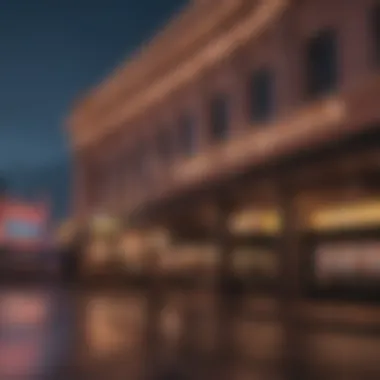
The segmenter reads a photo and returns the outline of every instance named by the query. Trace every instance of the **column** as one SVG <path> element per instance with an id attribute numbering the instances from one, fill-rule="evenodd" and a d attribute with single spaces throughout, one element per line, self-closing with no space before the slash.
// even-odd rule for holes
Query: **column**
<path id="1" fill-rule="evenodd" d="M 280 320 L 282 323 L 284 334 L 283 357 L 283 364 L 284 378 L 291 380 L 301 380 L 306 378 L 305 367 L 305 348 L 302 341 L 302 328 L 299 322 L 299 316 L 298 312 L 300 305 L 302 287 L 301 278 L 302 268 L 300 246 L 301 233 L 299 223 L 300 219 L 295 197 L 296 193 L 294 184 L 290 179 L 281 176 L 278 180 L 278 196 L 279 208 L 282 219 L 282 232 L 279 241 L 280 271 L 279 292 L 280 314 Z"/>
<path id="2" fill-rule="evenodd" d="M 160 251 L 164 249 L 162 242 L 158 241 L 157 236 L 150 230 L 140 230 L 141 236 L 145 243 L 144 245 L 143 260 L 144 282 L 146 286 L 146 297 L 147 303 L 146 312 L 146 316 L 145 367 L 145 372 L 141 379 L 154 378 L 160 371 L 165 370 L 163 364 L 159 362 L 160 346 L 160 323 L 164 292 L 162 277 L 159 270 Z"/>
<path id="3" fill-rule="evenodd" d="M 230 288 L 231 284 L 232 252 L 234 248 L 233 239 L 228 224 L 229 219 L 232 209 L 232 204 L 226 200 L 221 200 L 216 204 L 215 215 L 215 243 L 218 247 L 220 254 L 219 270 L 217 274 L 216 283 L 218 320 L 217 323 L 216 361 L 214 364 L 213 373 L 217 378 L 221 380 L 225 378 L 227 380 L 229 375 L 223 364 L 228 364 L 229 355 L 231 347 L 231 330 L 232 314 L 235 308 L 235 298 Z"/>

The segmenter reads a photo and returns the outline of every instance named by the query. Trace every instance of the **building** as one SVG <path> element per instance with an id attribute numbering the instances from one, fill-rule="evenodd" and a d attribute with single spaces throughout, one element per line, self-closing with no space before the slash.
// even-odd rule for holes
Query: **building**
<path id="1" fill-rule="evenodd" d="M 85 217 L 99 210 L 121 215 L 147 225 L 164 226 L 180 241 L 188 239 L 215 239 L 221 246 L 221 273 L 227 276 L 233 269 L 231 258 L 246 249 L 276 252 L 283 300 L 279 305 L 285 328 L 285 341 L 294 343 L 289 352 L 303 353 L 305 348 L 317 350 L 317 343 L 296 337 L 297 317 L 287 305 L 304 301 L 313 295 L 339 297 L 350 295 L 361 298 L 378 288 L 379 276 L 372 263 L 379 262 L 377 229 L 380 225 L 379 138 L 380 100 L 380 8 L 378 2 L 370 0 L 334 1 L 298 0 L 226 0 L 193 2 L 129 62 L 77 104 L 68 121 L 76 163 L 75 212 Z M 331 353 L 321 348 L 313 365 L 335 355 L 343 355 L 337 361 L 359 366 L 369 359 L 375 372 L 375 358 L 352 357 L 345 351 Z M 375 312 L 367 310 L 366 324 L 376 324 Z M 265 276 L 265 263 L 255 260 L 256 270 Z M 346 313 L 337 306 L 332 313 L 344 319 Z M 351 322 L 359 320 L 358 309 L 351 309 Z M 317 315 L 315 304 L 301 315 Z M 231 236 L 251 236 L 238 242 Z M 327 340 L 318 347 L 327 347 Z"/>
<path id="2" fill-rule="evenodd" d="M 77 104 L 69 119 L 78 179 L 75 183 L 75 210 L 87 214 L 101 208 L 115 208 L 127 214 L 134 210 L 199 187 L 204 183 L 219 180 L 238 170 L 262 165 L 298 151 L 320 147 L 328 141 L 365 130 L 376 121 L 377 62 L 380 36 L 372 1 L 354 1 L 342 11 L 342 2 L 327 2 L 274 0 L 267 2 L 235 0 L 218 3 L 203 1 L 194 2 L 132 60 Z"/>

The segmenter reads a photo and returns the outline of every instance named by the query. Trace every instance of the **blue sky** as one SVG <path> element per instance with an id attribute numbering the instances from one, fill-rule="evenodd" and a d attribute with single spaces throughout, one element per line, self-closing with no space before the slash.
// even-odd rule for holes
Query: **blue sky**
<path id="1" fill-rule="evenodd" d="M 37 170 L 51 163 L 67 160 L 68 149 L 64 126 L 64 120 L 75 98 L 83 94 L 107 75 L 158 28 L 187 1 L 183 0 L 67 0 L 63 1 L 41 0 L 0 0 L 0 171 L 11 172 L 13 177 L 23 174 L 18 168 Z"/>

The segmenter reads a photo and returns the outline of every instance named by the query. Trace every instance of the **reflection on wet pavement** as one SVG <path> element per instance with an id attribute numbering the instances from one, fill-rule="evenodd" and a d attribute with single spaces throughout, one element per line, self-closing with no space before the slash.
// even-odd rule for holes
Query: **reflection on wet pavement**
<path id="1" fill-rule="evenodd" d="M 69 300 L 67 293 L 57 288 L 30 287 L 26 289 L 22 287 L 13 287 L 0 289 L 0 379 L 17 379 L 21 380 L 54 378 L 63 373 L 63 368 L 67 363 L 70 341 L 71 328 Z"/>
<path id="2" fill-rule="evenodd" d="M 216 313 L 217 307 L 215 294 L 193 290 L 166 289 L 160 300 L 153 330 L 148 329 L 153 325 L 145 290 L 140 289 L 108 290 L 91 290 L 65 289 L 51 286 L 45 287 L 12 288 L 2 289 L 0 293 L 1 300 L 0 379 L 40 380 L 47 379 L 89 379 L 93 380 L 150 379 L 170 368 L 182 372 L 186 378 L 202 379 L 201 373 L 207 373 L 208 360 L 215 353 L 217 332 Z M 234 334 L 237 340 L 237 346 L 241 345 L 243 350 L 249 352 L 251 332 L 249 327 L 242 331 L 244 325 L 237 319 Z M 229 370 L 240 373 L 227 378 L 244 379 L 244 370 L 251 379 L 252 371 L 245 370 L 244 363 Z M 271 342 L 260 346 L 265 349 L 258 353 L 264 355 L 271 350 Z M 255 332 L 262 330 L 259 325 Z"/>
<path id="3" fill-rule="evenodd" d="M 51 286 L 16 287 L 1 288 L 0 294 L 0 380 L 12 379 L 33 380 L 66 378 L 117 379 L 133 378 L 141 369 L 143 328 L 145 319 L 144 310 L 144 297 L 138 293 L 98 292 L 87 292 Z"/>
<path id="4" fill-rule="evenodd" d="M 82 292 L 78 309 L 80 315 L 78 328 L 82 335 L 82 339 L 77 346 L 77 366 L 80 370 L 81 375 L 93 379 L 130 379 L 137 378 L 141 370 L 144 345 L 144 332 L 146 316 L 144 311 L 145 305 L 143 294 L 136 292 Z"/>
<path id="5" fill-rule="evenodd" d="M 137 379 L 142 374 L 145 355 L 145 334 L 147 323 L 147 304 L 144 292 L 136 290 L 130 291 L 102 291 L 67 289 L 51 286 L 20 287 L 1 288 L 0 292 L 0 380 L 11 379 L 34 380 L 66 378 L 91 379 Z M 175 347 L 175 341 L 178 336 L 179 322 L 174 309 L 169 305 L 164 309 L 161 323 L 168 338 L 161 348 L 160 360 L 164 360 Z"/>
<path id="6" fill-rule="evenodd" d="M 16 287 L 0 288 L 0 380 L 7 380 L 86 380 L 153 379 L 167 368 L 175 368 L 183 372 L 185 379 L 229 379 L 233 380 L 256 379 L 280 379 L 284 332 L 282 326 L 278 321 L 278 304 L 272 296 L 247 295 L 231 301 L 228 323 L 224 327 L 225 338 L 229 343 L 223 353 L 218 353 L 218 345 L 223 334 L 218 329 L 218 299 L 214 293 L 194 290 L 166 289 L 158 303 L 154 329 L 148 329 L 152 324 L 150 305 L 143 289 L 127 288 L 120 290 L 69 289 L 56 286 L 40 286 Z M 348 332 L 329 329 L 324 331 L 311 329 L 304 335 L 307 354 L 308 367 L 313 379 L 343 379 L 380 378 L 380 341 L 376 335 L 364 335 L 352 329 Z"/>

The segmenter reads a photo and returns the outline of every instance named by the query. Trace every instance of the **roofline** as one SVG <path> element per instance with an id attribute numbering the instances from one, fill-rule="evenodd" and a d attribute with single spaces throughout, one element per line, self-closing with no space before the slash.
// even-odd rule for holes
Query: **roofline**
<path id="1" fill-rule="evenodd" d="M 192 58 L 184 62 L 176 69 L 155 81 L 147 90 L 130 99 L 128 107 L 124 107 L 118 112 L 113 112 L 107 122 L 96 125 L 91 125 L 91 134 L 73 140 L 75 150 L 82 149 L 103 138 L 106 134 L 115 132 L 120 125 L 124 125 L 129 121 L 142 113 L 153 104 L 157 103 L 158 100 L 168 96 L 172 92 L 192 81 L 206 70 L 214 66 L 247 42 L 253 36 L 257 36 L 266 29 L 264 28 L 270 25 L 274 18 L 282 14 L 287 8 L 290 0 L 272 0 L 268 1 L 263 1 L 255 7 L 253 11 L 244 18 L 240 23 L 217 39 L 212 40 L 206 45 Z"/>
<path id="2" fill-rule="evenodd" d="M 218 2 L 212 1 L 193 1 L 178 12 L 171 16 L 171 19 L 164 28 L 154 35 L 152 39 L 145 43 L 114 69 L 112 73 L 103 80 L 85 95 L 79 98 L 72 110 L 70 118 L 68 122 L 69 126 L 75 124 L 75 118 L 86 116 L 86 108 L 93 109 L 98 106 L 103 107 L 105 98 L 107 104 L 113 102 L 112 98 L 118 98 L 121 92 L 130 89 L 138 84 L 155 65 L 155 58 L 163 57 L 162 50 L 168 54 L 168 49 L 174 52 L 177 46 L 173 46 L 173 37 L 176 38 L 180 32 L 182 35 L 180 42 L 185 38 L 190 39 L 194 33 L 193 23 L 196 19 L 199 22 L 201 16 L 208 15 L 203 20 L 210 22 L 209 18 L 211 12 L 219 12 L 229 10 L 232 4 L 235 8 L 239 0 L 219 0 Z M 183 28 L 187 34 L 183 37 Z M 130 79 L 126 86 L 126 78 Z"/>

